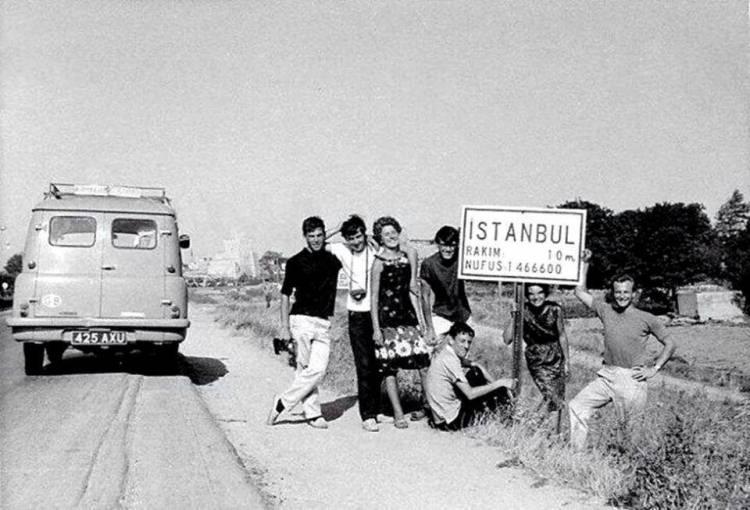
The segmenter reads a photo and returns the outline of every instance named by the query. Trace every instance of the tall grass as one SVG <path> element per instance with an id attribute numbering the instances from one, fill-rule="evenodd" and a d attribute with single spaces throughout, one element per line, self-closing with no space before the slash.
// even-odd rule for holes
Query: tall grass
<path id="1" fill-rule="evenodd" d="M 590 449 L 583 452 L 572 452 L 563 439 L 552 433 L 548 422 L 537 411 L 541 396 L 524 370 L 521 393 L 512 421 L 488 415 L 464 432 L 502 450 L 511 458 L 542 476 L 582 489 L 615 505 L 637 508 L 750 508 L 750 405 L 711 401 L 700 396 L 657 388 L 650 389 L 649 401 L 643 419 L 636 421 L 625 436 L 618 434 L 613 408 L 605 408 L 591 420 Z M 270 339 L 278 333 L 278 301 L 267 309 L 263 298 L 237 292 L 217 308 L 217 320 L 228 326 L 252 332 L 251 338 L 270 351 Z M 333 323 L 331 359 L 324 383 L 342 393 L 350 393 L 356 391 L 356 380 L 346 326 L 344 300 L 340 295 Z M 484 365 L 496 376 L 508 375 L 511 364 L 511 349 L 502 345 L 495 330 L 480 327 L 472 349 L 472 357 Z M 415 407 L 420 399 L 421 386 L 415 372 L 401 371 L 399 376 L 406 405 Z M 595 377 L 595 370 L 574 364 L 567 390 L 568 397 L 572 397 L 589 381 Z M 474 320 L 484 322 L 503 313 L 481 304 L 483 300 L 498 299 L 501 308 L 506 297 L 498 296 L 495 287 L 484 293 Z M 599 349 L 598 333 L 592 328 L 588 338 L 578 344 L 583 350 Z"/>

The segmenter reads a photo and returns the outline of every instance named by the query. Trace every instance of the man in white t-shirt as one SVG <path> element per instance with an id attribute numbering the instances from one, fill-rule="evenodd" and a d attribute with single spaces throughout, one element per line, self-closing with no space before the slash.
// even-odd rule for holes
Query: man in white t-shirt
<path id="1" fill-rule="evenodd" d="M 346 243 L 329 243 L 325 248 L 338 258 L 347 277 L 348 285 L 347 307 L 348 313 L 348 328 L 357 377 L 359 408 L 363 428 L 367 431 L 374 432 L 378 431 L 377 417 L 380 409 L 380 391 L 381 379 L 375 357 L 375 349 L 372 338 L 373 330 L 370 312 L 371 299 L 371 270 L 376 251 L 368 245 L 365 223 L 360 216 L 352 215 L 342 223 L 340 231 Z"/>

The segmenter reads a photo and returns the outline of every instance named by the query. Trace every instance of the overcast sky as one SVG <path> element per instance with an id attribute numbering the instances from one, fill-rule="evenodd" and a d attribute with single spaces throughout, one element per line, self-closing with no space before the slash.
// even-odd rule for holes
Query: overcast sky
<path id="1" fill-rule="evenodd" d="M 736 187 L 750 200 L 750 145 L 747 1 L 634 1 L 277 2 L 157 0 L 25 1 L 1 3 L 1 114 L 0 219 L 3 259 L 22 249 L 30 209 L 51 181 L 165 186 L 177 207 L 182 231 L 192 235 L 195 255 L 211 255 L 232 232 L 249 236 L 258 252 L 273 248 L 290 255 L 301 247 L 300 221 L 315 213 L 334 226 L 350 212 L 363 214 L 369 224 L 381 214 L 399 218 L 411 237 L 428 238 L 444 223 L 458 224 L 461 205 L 547 206 L 580 197 L 618 211 L 666 202 L 702 202 L 711 217 Z"/>

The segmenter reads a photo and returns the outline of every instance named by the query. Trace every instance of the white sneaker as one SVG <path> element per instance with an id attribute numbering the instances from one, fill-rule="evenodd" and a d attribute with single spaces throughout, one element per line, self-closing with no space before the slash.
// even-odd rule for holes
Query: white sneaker
<path id="1" fill-rule="evenodd" d="M 322 429 L 328 429 L 329 427 L 328 422 L 321 416 L 311 421 L 306 422 L 310 425 L 315 428 Z"/>
<path id="2" fill-rule="evenodd" d="M 393 423 L 394 420 L 392 416 L 389 416 L 381 413 L 376 416 L 376 421 L 379 423 Z"/>
<path id="3" fill-rule="evenodd" d="M 362 421 L 362 427 L 365 431 L 372 432 L 378 432 L 379 428 L 378 424 L 376 420 L 372 418 L 370 418 Z"/>

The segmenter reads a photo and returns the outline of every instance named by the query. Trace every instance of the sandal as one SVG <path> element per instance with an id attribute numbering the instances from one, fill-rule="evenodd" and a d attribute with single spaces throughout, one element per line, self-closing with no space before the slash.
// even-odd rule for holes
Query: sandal
<path id="1" fill-rule="evenodd" d="M 394 420 L 394 427 L 400 429 L 405 429 L 409 427 L 409 424 L 407 420 L 403 417 Z"/>

